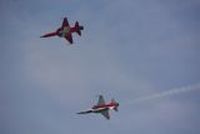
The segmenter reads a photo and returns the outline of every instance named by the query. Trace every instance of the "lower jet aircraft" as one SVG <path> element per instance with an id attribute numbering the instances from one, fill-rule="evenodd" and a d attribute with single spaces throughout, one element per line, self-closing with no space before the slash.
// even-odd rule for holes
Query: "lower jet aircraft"
<path id="1" fill-rule="evenodd" d="M 62 37 L 69 41 L 70 44 L 74 44 L 73 43 L 72 33 L 76 32 L 80 37 L 81 35 L 81 30 L 85 29 L 84 28 L 83 26 L 80 26 L 78 21 L 75 22 L 75 26 L 74 27 L 70 27 L 70 26 L 66 17 L 65 17 L 63 21 L 62 26 L 59 28 L 54 32 L 48 33 L 40 37 L 42 38 L 51 37 L 55 36 Z"/>
<path id="2" fill-rule="evenodd" d="M 98 113 L 102 114 L 105 118 L 109 120 L 110 118 L 109 110 L 114 109 L 116 111 L 118 111 L 119 102 L 118 104 L 113 98 L 110 103 L 106 104 L 102 95 L 100 95 L 99 98 L 97 105 L 94 105 L 90 110 L 84 111 L 77 113 L 78 114 L 83 114 L 94 113 Z"/>

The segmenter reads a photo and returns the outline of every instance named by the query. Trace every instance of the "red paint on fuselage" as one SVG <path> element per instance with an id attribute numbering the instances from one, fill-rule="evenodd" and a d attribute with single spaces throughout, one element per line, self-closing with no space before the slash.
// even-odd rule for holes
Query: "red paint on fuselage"
<path id="1" fill-rule="evenodd" d="M 110 109 L 113 108 L 118 107 L 120 105 L 117 103 L 112 103 L 111 101 L 111 103 L 103 105 L 95 105 L 91 108 L 95 110 L 98 109 L 103 109 L 106 108 L 104 109 L 108 108 Z"/>

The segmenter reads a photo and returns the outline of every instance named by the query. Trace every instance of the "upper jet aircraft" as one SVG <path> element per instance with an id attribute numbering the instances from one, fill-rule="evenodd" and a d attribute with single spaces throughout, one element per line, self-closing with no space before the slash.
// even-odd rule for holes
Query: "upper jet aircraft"
<path id="1" fill-rule="evenodd" d="M 100 95 L 99 98 L 97 105 L 95 105 L 90 109 L 86 111 L 83 111 L 76 114 L 83 114 L 94 113 L 98 113 L 102 114 L 105 118 L 109 120 L 110 118 L 109 110 L 114 109 L 116 111 L 118 111 L 119 102 L 118 104 L 113 98 L 110 103 L 106 104 L 102 95 Z"/>
<path id="2" fill-rule="evenodd" d="M 66 17 L 65 17 L 63 21 L 62 26 L 59 28 L 54 32 L 48 33 L 40 37 L 43 38 L 57 36 L 62 37 L 69 41 L 70 44 L 74 44 L 73 43 L 72 33 L 76 32 L 80 37 L 81 35 L 81 30 L 85 29 L 84 28 L 83 26 L 80 26 L 78 21 L 75 22 L 75 26 L 74 27 L 70 27 L 70 26 Z"/>

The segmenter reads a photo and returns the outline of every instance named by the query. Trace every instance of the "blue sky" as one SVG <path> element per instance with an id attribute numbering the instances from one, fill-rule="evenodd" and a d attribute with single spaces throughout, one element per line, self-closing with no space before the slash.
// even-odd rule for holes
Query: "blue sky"
<path id="1" fill-rule="evenodd" d="M 159 133 L 164 134 L 200 134 L 199 124 L 200 124 L 199 90 L 173 95 L 136 104 L 132 103 L 135 99 L 156 93 L 165 92 L 171 89 L 195 84 L 200 82 L 200 48 L 199 44 L 200 40 L 200 19 L 199 14 L 200 8 L 200 4 L 199 0 L 154 0 L 150 1 L 146 0 L 121 0 L 109 1 L 105 0 L 99 1 L 87 0 L 83 1 L 73 0 L 59 0 L 55 1 L 39 0 L 1 0 L 0 5 L 0 13 L 1 17 L 0 26 L 1 30 L 0 35 L 0 60 L 1 64 L 0 69 L 0 134 L 62 134 L 71 133 L 75 134 L 82 133 L 110 134 L 123 133 L 155 134 Z M 68 16 L 70 24 L 74 24 L 77 19 L 84 27 L 83 36 L 73 35 L 75 44 L 71 46 L 66 46 L 67 42 L 63 39 L 56 38 L 46 39 L 38 38 L 44 33 L 55 30 L 62 22 L 63 17 Z M 95 115 L 77 116 L 75 113 L 88 108 L 96 102 L 98 94 L 103 94 L 108 102 L 113 96 L 120 102 L 119 113 L 111 112 L 112 116 L 110 121 L 105 120 L 101 115 Z"/>

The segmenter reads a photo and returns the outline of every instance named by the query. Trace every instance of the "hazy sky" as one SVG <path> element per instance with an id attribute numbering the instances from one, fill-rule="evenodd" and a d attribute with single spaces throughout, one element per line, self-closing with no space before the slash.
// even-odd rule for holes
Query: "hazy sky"
<path id="1" fill-rule="evenodd" d="M 199 14 L 200 10 L 200 0 L 194 0 L 103 0 L 99 1 L 89 0 L 82 1 L 74 0 L 0 0 L 0 64 L 0 134 L 7 134 L 95 134 L 190 134 L 199 134 L 200 114 L 200 90 L 195 90 L 191 91 L 150 100 L 135 104 L 134 100 L 138 98 L 162 92 L 166 92 L 171 89 L 178 88 L 200 83 L 200 18 Z M 70 24 L 73 25 L 77 19 L 85 28 L 81 37 L 75 34 L 73 36 L 75 44 L 71 46 L 67 46 L 68 42 L 63 39 L 58 37 L 46 39 L 38 38 L 44 33 L 56 30 L 61 24 L 64 16 L 67 16 Z M 120 102 L 119 113 L 111 111 L 111 120 L 107 121 L 103 116 L 94 114 L 81 116 L 75 113 L 86 109 L 96 103 L 98 94 L 103 94 L 108 102 L 113 97 Z"/>

